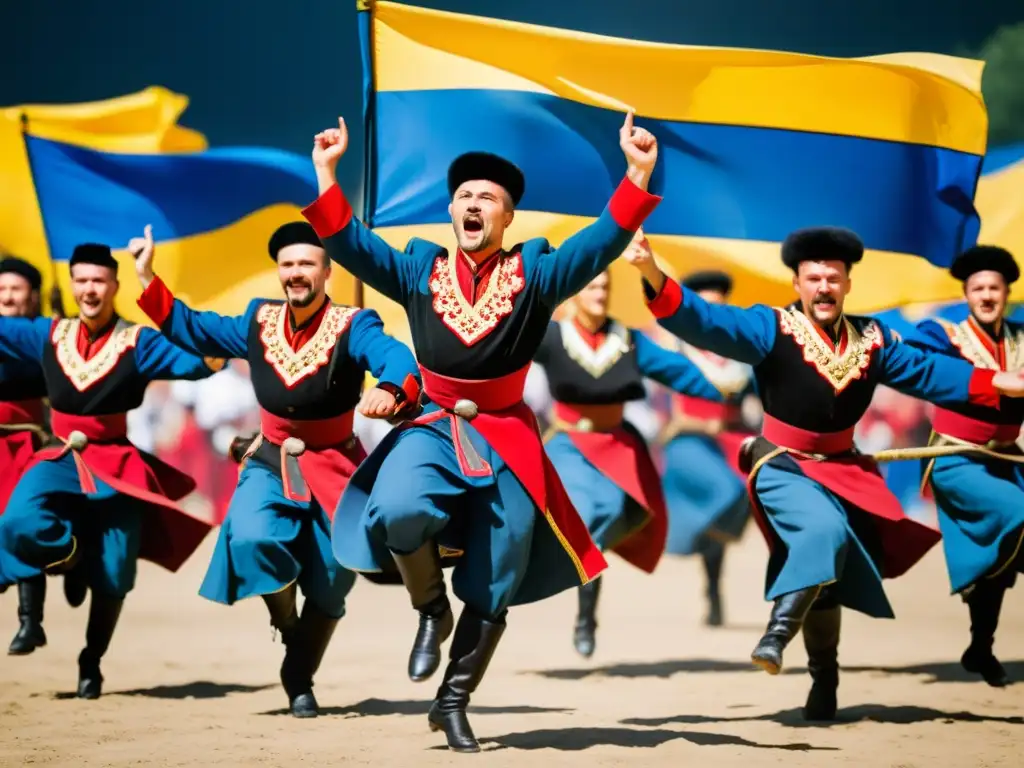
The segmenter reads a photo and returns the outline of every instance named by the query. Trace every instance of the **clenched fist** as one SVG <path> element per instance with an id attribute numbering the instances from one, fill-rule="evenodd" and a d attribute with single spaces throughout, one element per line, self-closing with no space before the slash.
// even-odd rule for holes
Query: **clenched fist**
<path id="1" fill-rule="evenodd" d="M 1024 372 L 1004 371 L 1000 371 L 993 376 L 992 383 L 993 387 L 1005 396 L 1015 398 L 1024 397 Z"/>
<path id="2" fill-rule="evenodd" d="M 367 390 L 363 395 L 358 409 L 361 414 L 368 418 L 384 419 L 392 417 L 398 409 L 398 405 L 394 395 L 378 387 L 374 387 Z"/>
<path id="3" fill-rule="evenodd" d="M 652 287 L 656 292 L 660 292 L 666 278 L 655 262 L 653 252 L 642 230 L 638 230 L 632 241 L 623 254 L 623 258 L 630 264 L 637 268 L 643 277 Z"/>
<path id="4" fill-rule="evenodd" d="M 620 131 L 620 146 L 627 161 L 627 175 L 633 183 L 645 191 L 657 160 L 658 151 L 657 140 L 651 132 L 643 128 L 634 127 L 634 112 L 628 111 Z"/>
<path id="5" fill-rule="evenodd" d="M 127 249 L 133 256 L 135 260 L 136 271 L 143 289 L 147 288 L 155 276 L 153 271 L 152 264 L 155 253 L 155 248 L 152 233 L 152 226 L 147 224 L 144 229 L 144 236 L 132 238 L 128 244 Z"/>

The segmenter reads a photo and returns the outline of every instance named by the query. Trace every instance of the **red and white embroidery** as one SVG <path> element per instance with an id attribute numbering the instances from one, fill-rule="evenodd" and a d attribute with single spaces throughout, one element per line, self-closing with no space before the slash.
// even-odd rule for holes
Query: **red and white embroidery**
<path id="1" fill-rule="evenodd" d="M 837 393 L 841 392 L 853 381 L 859 379 L 871 363 L 873 351 L 882 347 L 884 339 L 880 326 L 871 321 L 860 334 L 846 317 L 842 319 L 846 336 L 846 345 L 842 351 L 834 350 L 822 337 L 808 317 L 801 312 L 785 309 L 778 309 L 780 330 L 793 338 L 794 342 L 801 347 L 805 361 L 814 367 L 822 378 L 829 382 Z"/>
<path id="2" fill-rule="evenodd" d="M 81 320 L 77 318 L 59 320 L 55 325 L 51 335 L 51 340 L 54 346 L 57 362 L 68 379 L 79 392 L 83 392 L 108 375 L 116 366 L 124 354 L 135 347 L 142 327 L 138 325 L 130 325 L 114 330 L 99 351 L 88 360 L 84 359 L 78 350 L 77 342 Z"/>
<path id="3" fill-rule="evenodd" d="M 492 272 L 481 299 L 474 305 L 467 300 L 459 289 L 456 268 L 456 252 L 452 251 L 447 257 L 438 257 L 434 265 L 429 284 L 433 297 L 433 309 L 447 327 L 456 334 L 466 346 L 471 346 L 489 334 L 500 322 L 512 312 L 515 298 L 525 287 L 521 256 L 517 254 L 505 254 L 499 257 L 501 261 Z"/>
<path id="4" fill-rule="evenodd" d="M 286 304 L 281 303 L 268 303 L 261 306 L 257 312 L 256 319 L 260 326 L 260 339 L 265 351 L 264 357 L 287 388 L 291 388 L 301 380 L 314 374 L 327 363 L 340 335 L 345 331 L 358 308 L 332 305 L 327 310 L 315 334 L 297 350 L 293 350 L 286 338 L 284 325 L 287 320 Z"/>
<path id="5" fill-rule="evenodd" d="M 982 333 L 969 318 L 959 323 L 953 323 L 940 318 L 936 319 L 946 332 L 951 342 L 960 352 L 964 358 L 978 368 L 994 370 L 1000 370 L 999 364 L 992 350 L 993 341 L 982 337 Z M 1024 369 L 1024 329 L 1011 330 L 1007 327 L 1002 338 L 1003 354 L 1007 371 L 1018 371 Z"/>

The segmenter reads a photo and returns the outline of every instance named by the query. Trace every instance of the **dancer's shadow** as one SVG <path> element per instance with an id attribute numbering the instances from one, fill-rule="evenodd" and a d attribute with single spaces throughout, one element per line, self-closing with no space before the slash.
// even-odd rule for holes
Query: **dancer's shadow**
<path id="1" fill-rule="evenodd" d="M 748 661 L 732 661 L 712 659 L 681 659 L 652 662 L 626 662 L 597 667 L 536 670 L 522 673 L 560 680 L 577 680 L 598 676 L 632 678 L 667 678 L 682 672 L 694 673 L 747 671 L 752 672 L 759 671 Z"/>
<path id="2" fill-rule="evenodd" d="M 623 724 L 658 728 L 669 724 L 684 725 L 695 725 L 758 721 L 774 722 L 788 727 L 805 728 L 831 727 L 866 721 L 889 724 L 907 725 L 925 722 L 991 722 L 1009 725 L 1024 725 L 1024 717 L 1016 716 L 1008 717 L 980 715 L 964 711 L 950 712 L 925 707 L 911 706 L 891 706 L 879 704 L 867 704 L 839 709 L 836 721 L 818 722 L 804 721 L 800 707 L 757 716 L 719 717 L 700 715 L 678 715 L 660 718 L 630 718 L 619 721 Z"/>
<path id="3" fill-rule="evenodd" d="M 929 677 L 922 682 L 929 684 L 940 682 L 967 683 L 974 683 L 984 687 L 985 684 L 979 675 L 970 673 L 963 669 L 958 661 L 948 661 L 896 667 L 866 666 L 842 666 L 842 672 L 866 672 L 891 674 L 924 675 Z M 1015 660 L 1002 663 L 1010 680 L 1024 680 L 1024 660 Z"/>
<path id="4" fill-rule="evenodd" d="M 211 699 L 222 698 L 235 693 L 253 693 L 276 687 L 272 684 L 256 685 L 249 685 L 229 683 L 218 683 L 207 681 L 197 681 L 178 685 L 163 685 L 129 690 L 104 692 L 103 696 L 133 696 L 162 699 Z M 76 693 L 62 692 L 54 695 L 55 699 L 64 700 L 76 698 Z"/>
<path id="5" fill-rule="evenodd" d="M 773 749 L 789 751 L 836 750 L 831 747 L 819 747 L 805 743 L 793 743 L 777 744 L 755 742 L 730 734 L 679 731 L 663 729 L 651 730 L 640 730 L 616 727 L 578 727 L 559 729 L 546 729 L 508 734 L 484 740 L 482 744 L 485 750 L 509 749 L 531 750 L 540 749 L 555 749 L 561 751 L 579 751 L 602 746 L 617 746 L 635 748 L 655 748 L 665 743 L 681 739 L 700 746 L 739 746 L 762 749 Z"/>
<path id="6" fill-rule="evenodd" d="M 392 701 L 371 698 L 348 706 L 336 706 L 320 707 L 321 715 L 353 717 L 369 717 L 398 715 L 407 716 L 426 715 L 431 705 L 430 700 L 404 700 Z M 470 714 L 523 714 L 568 713 L 576 710 L 569 708 L 551 708 L 526 705 L 510 706 L 471 706 L 467 709 Z M 282 708 L 260 713 L 264 715 L 290 715 L 288 708 Z"/>

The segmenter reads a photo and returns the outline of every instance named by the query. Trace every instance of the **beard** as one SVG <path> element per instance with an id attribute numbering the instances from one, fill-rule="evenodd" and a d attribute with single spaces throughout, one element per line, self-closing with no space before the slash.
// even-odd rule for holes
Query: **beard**
<path id="1" fill-rule="evenodd" d="M 297 308 L 304 308 L 310 306 L 318 297 L 311 284 L 305 283 L 298 283 L 292 285 L 286 286 L 286 294 L 289 306 Z M 304 294 L 297 296 L 293 296 L 290 291 L 306 290 Z"/>

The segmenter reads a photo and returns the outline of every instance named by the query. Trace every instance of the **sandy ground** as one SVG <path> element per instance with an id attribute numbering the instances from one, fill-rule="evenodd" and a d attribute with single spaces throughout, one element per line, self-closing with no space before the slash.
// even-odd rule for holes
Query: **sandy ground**
<path id="1" fill-rule="evenodd" d="M 602 594 L 597 654 L 589 663 L 575 656 L 570 640 L 576 595 L 570 593 L 511 612 L 509 627 L 470 714 L 485 751 L 480 755 L 452 755 L 426 727 L 425 714 L 435 683 L 413 684 L 405 676 L 406 655 L 416 624 L 403 591 L 359 580 L 315 687 L 325 717 L 301 722 L 285 715 L 277 674 L 283 646 L 273 641 L 261 602 L 249 600 L 229 610 L 196 596 L 213 539 L 175 576 L 144 563 L 105 664 L 106 695 L 92 703 L 71 698 L 87 612 L 67 607 L 57 580 L 51 580 L 45 623 L 51 644 L 28 657 L 0 657 L 0 761 L 3 765 L 134 766 L 447 765 L 454 762 L 493 766 L 649 766 L 850 765 L 919 768 L 942 766 L 1019 766 L 1024 763 L 1024 684 L 996 691 L 962 673 L 957 662 L 968 635 L 966 607 L 948 595 L 941 553 L 937 548 L 911 574 L 889 586 L 899 621 L 874 621 L 847 612 L 840 654 L 845 667 L 840 690 L 841 723 L 807 726 L 798 715 L 808 685 L 801 642 L 791 646 L 786 673 L 774 678 L 752 669 L 746 661 L 769 611 L 760 598 L 765 548 L 754 528 L 726 561 L 727 628 L 703 628 L 702 576 L 697 561 L 670 559 L 650 578 L 614 558 Z M 997 648 L 1013 677 L 1024 680 L 1024 594 L 1009 593 Z M 5 645 L 16 626 L 16 598 L 11 590 L 0 599 L 0 639 Z"/>

